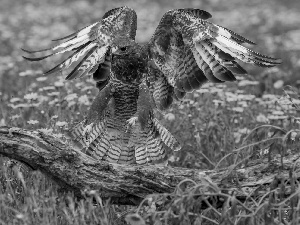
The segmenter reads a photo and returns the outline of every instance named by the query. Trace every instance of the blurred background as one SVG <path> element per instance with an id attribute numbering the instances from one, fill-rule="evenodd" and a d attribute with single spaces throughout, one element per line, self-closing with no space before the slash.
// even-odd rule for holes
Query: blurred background
<path id="1" fill-rule="evenodd" d="M 190 96 L 185 102 L 171 110 L 168 114 L 160 117 L 162 121 L 183 144 L 183 151 L 170 156 L 170 162 L 174 165 L 193 167 L 209 168 L 227 153 L 241 144 L 241 137 L 246 134 L 248 130 L 261 123 L 283 123 L 281 113 L 274 114 L 275 107 L 272 102 L 268 105 L 263 97 L 267 94 L 280 95 L 282 86 L 289 85 L 300 86 L 300 0 L 249 0 L 245 1 L 235 0 L 226 1 L 216 0 L 134 0 L 121 1 L 81 0 L 0 0 L 0 125 L 8 125 L 34 129 L 38 128 L 58 132 L 70 122 L 81 120 L 95 93 L 92 82 L 84 80 L 64 84 L 62 75 L 55 75 L 51 77 L 42 77 L 42 72 L 51 68 L 60 61 L 59 57 L 39 63 L 31 63 L 23 60 L 21 48 L 30 49 L 41 49 L 53 45 L 50 40 L 62 37 L 99 20 L 105 12 L 113 8 L 126 5 L 134 9 L 138 16 L 138 22 L 137 41 L 144 43 L 149 40 L 164 13 L 170 9 L 181 8 L 198 8 L 210 12 L 213 17 L 211 21 L 235 31 L 258 44 L 252 49 L 268 55 L 283 59 L 283 63 L 279 67 L 268 69 L 263 69 L 247 65 L 243 65 L 249 73 L 247 79 L 248 85 L 237 82 L 235 84 L 208 86 Z M 231 96 L 231 101 L 222 99 L 222 96 Z M 232 96 L 236 96 L 236 100 L 232 102 Z M 290 112 L 283 111 L 284 116 Z M 245 103 L 240 105 L 241 100 Z"/>

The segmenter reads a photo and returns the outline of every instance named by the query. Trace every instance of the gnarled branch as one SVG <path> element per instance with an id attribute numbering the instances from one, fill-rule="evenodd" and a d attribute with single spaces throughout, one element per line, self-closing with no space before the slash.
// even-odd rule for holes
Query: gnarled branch
<path id="1" fill-rule="evenodd" d="M 300 175 L 297 169 L 299 166 L 294 164 L 300 155 L 291 155 L 284 159 L 283 168 L 279 159 L 269 163 L 265 160 L 250 163 L 247 167 L 240 169 L 233 168 L 207 171 L 193 169 L 177 168 L 151 165 L 147 166 L 140 166 L 113 164 L 102 161 L 98 161 L 80 151 L 73 148 L 68 144 L 51 134 L 47 134 L 39 131 L 31 131 L 23 129 L 4 127 L 0 127 L 0 154 L 7 157 L 20 161 L 33 168 L 37 169 L 56 182 L 63 188 L 74 192 L 76 196 L 82 196 L 85 190 L 97 190 L 102 198 L 111 198 L 111 201 L 116 204 L 130 204 L 137 205 L 143 198 L 149 194 L 160 193 L 172 193 L 178 183 L 186 179 L 190 179 L 198 183 L 203 182 L 203 179 L 209 180 L 216 184 L 221 188 L 225 186 L 227 190 L 232 189 L 238 190 L 236 187 L 248 189 L 238 193 L 240 199 L 248 197 L 246 193 L 254 193 L 253 190 L 262 185 L 268 185 L 275 179 L 289 179 L 289 173 L 292 167 L 295 170 L 294 175 L 297 179 Z"/>

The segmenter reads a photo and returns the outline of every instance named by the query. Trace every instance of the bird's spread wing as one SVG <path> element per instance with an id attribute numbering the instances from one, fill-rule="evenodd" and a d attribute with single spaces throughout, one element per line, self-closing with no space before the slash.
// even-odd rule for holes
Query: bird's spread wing
<path id="1" fill-rule="evenodd" d="M 272 58 L 253 51 L 243 46 L 242 43 L 253 45 L 254 43 L 230 30 L 207 21 L 211 16 L 208 12 L 198 9 L 179 9 L 168 11 L 162 18 L 153 36 L 148 44 L 149 48 L 149 57 L 154 63 L 150 64 L 149 69 L 149 81 L 155 101 L 159 109 L 163 110 L 167 108 L 172 104 L 173 98 L 180 99 L 184 96 L 186 92 L 190 92 L 201 87 L 202 84 L 208 81 L 216 83 L 236 80 L 234 74 L 244 74 L 248 73 L 236 62 L 237 59 L 243 62 L 252 64 L 263 67 L 272 67 L 281 63 L 279 59 Z"/>
<path id="2" fill-rule="evenodd" d="M 100 86 L 105 86 L 105 82 L 109 76 L 110 64 L 111 48 L 115 46 L 130 46 L 134 41 L 136 33 L 137 20 L 135 11 L 125 6 L 124 7 L 116 8 L 106 12 L 102 18 L 102 20 L 86 27 L 72 34 L 62 38 L 53 41 L 59 41 L 64 40 L 64 42 L 53 47 L 46 49 L 35 51 L 23 50 L 28 53 L 35 53 L 48 51 L 52 51 L 52 54 L 37 58 L 23 57 L 30 61 L 38 61 L 59 54 L 67 52 L 73 52 L 69 57 L 59 64 L 45 73 L 46 74 L 50 74 L 67 69 L 72 65 L 78 63 L 72 71 L 67 75 L 66 79 L 71 80 L 92 73 L 94 78 Z"/>

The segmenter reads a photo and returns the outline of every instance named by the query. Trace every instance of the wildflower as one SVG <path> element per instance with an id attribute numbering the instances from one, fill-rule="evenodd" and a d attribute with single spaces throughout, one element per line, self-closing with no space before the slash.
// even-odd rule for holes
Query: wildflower
<path id="1" fill-rule="evenodd" d="M 257 122 L 266 123 L 268 122 L 268 118 L 266 116 L 261 113 L 256 117 L 256 120 Z"/>
<path id="2" fill-rule="evenodd" d="M 18 213 L 17 215 L 16 213 L 16 218 L 19 219 L 24 219 L 25 218 L 24 214 Z"/>
<path id="3" fill-rule="evenodd" d="M 38 94 L 36 93 L 28 93 L 30 94 L 26 94 L 24 97 L 24 99 L 31 100 L 37 100 L 38 98 Z"/>
<path id="4" fill-rule="evenodd" d="M 69 108 L 74 105 L 76 104 L 76 102 L 72 100 L 73 101 L 68 101 L 68 106 Z"/>
<path id="5" fill-rule="evenodd" d="M 61 93 L 59 92 L 51 92 L 46 95 L 50 96 L 57 96 Z"/>
<path id="6" fill-rule="evenodd" d="M 244 134 L 246 134 L 250 132 L 251 131 L 247 128 L 242 128 L 237 130 L 239 131 L 237 132 Z"/>
<path id="7" fill-rule="evenodd" d="M 78 100 L 80 104 L 89 105 L 90 105 L 90 102 L 87 95 L 83 95 L 79 97 Z"/>
<path id="8" fill-rule="evenodd" d="M 45 77 L 39 77 L 35 79 L 40 82 L 47 80 L 48 78 L 44 76 Z"/>
<path id="9" fill-rule="evenodd" d="M 278 99 L 278 96 L 273 94 L 265 94 L 261 97 L 264 99 L 272 99 L 270 100 Z"/>
<path id="10" fill-rule="evenodd" d="M 238 97 L 239 101 L 240 100 L 250 101 L 256 98 L 256 96 L 255 95 L 247 94 L 239 94 Z"/>
<path id="11" fill-rule="evenodd" d="M 202 88 L 198 90 L 195 92 L 201 93 L 205 93 L 209 92 L 209 90 L 205 88 Z"/>
<path id="12" fill-rule="evenodd" d="M 240 113 L 244 111 L 244 108 L 242 107 L 234 107 L 233 106 L 232 111 L 239 112 Z"/>
<path id="13" fill-rule="evenodd" d="M 242 87 L 250 85 L 257 85 L 260 83 L 257 81 L 253 81 L 245 80 L 241 80 L 238 84 L 238 86 Z"/>
<path id="14" fill-rule="evenodd" d="M 167 120 L 171 121 L 175 120 L 175 115 L 172 113 L 168 113 L 164 116 Z"/>
<path id="15" fill-rule="evenodd" d="M 2 126 L 6 126 L 5 120 L 2 118 L 0 121 L 0 128 Z"/>
<path id="16" fill-rule="evenodd" d="M 300 99 L 292 99 L 292 102 L 296 105 L 300 106 Z"/>
<path id="17" fill-rule="evenodd" d="M 28 121 L 27 122 L 27 123 L 32 125 L 37 124 L 40 122 L 36 120 L 30 120 Z"/>
<path id="18" fill-rule="evenodd" d="M 276 111 L 272 111 L 272 114 L 275 115 L 284 115 L 284 112 L 282 111 L 277 111 L 279 110 Z"/>
<path id="19" fill-rule="evenodd" d="M 225 92 L 224 95 L 225 93 L 226 101 L 231 102 L 237 101 L 238 99 L 237 95 L 231 92 Z"/>
<path id="20" fill-rule="evenodd" d="M 73 93 L 68 95 L 64 98 L 66 101 L 71 101 L 79 97 L 77 95 L 76 93 Z"/>
<path id="21" fill-rule="evenodd" d="M 48 102 L 49 98 L 50 97 L 44 96 L 39 96 L 39 101 L 40 103 L 44 102 Z"/>
<path id="22" fill-rule="evenodd" d="M 67 122 L 63 121 L 57 121 L 56 124 L 56 126 L 61 127 L 66 126 L 69 124 Z"/>
<path id="23" fill-rule="evenodd" d="M 168 120 L 171 121 L 175 120 L 175 115 L 171 113 L 167 113 L 164 117 Z"/>
<path id="24" fill-rule="evenodd" d="M 14 116 L 9 117 L 13 120 L 17 119 L 21 117 L 20 115 L 12 115 Z"/>
<path id="25" fill-rule="evenodd" d="M 288 118 L 288 116 L 283 115 L 279 116 L 281 115 L 269 115 L 268 118 L 270 120 L 283 120 Z"/>
<path id="26" fill-rule="evenodd" d="M 281 105 L 290 105 L 291 103 L 291 101 L 289 99 L 285 98 L 280 98 L 280 100 L 279 98 L 277 102 Z"/>
<path id="27" fill-rule="evenodd" d="M 21 99 L 16 97 L 15 98 L 11 98 L 10 101 L 12 103 L 16 102 L 21 101 Z"/>
<path id="28" fill-rule="evenodd" d="M 246 101 L 239 101 L 238 104 L 239 105 L 242 107 L 246 108 L 247 106 L 248 108 L 248 105 Z"/>
<path id="29" fill-rule="evenodd" d="M 215 105 L 216 106 L 224 106 L 225 105 L 224 101 L 215 99 L 214 98 L 213 102 Z"/>
<path id="30" fill-rule="evenodd" d="M 74 85 L 76 86 L 74 87 L 79 88 L 84 85 L 82 82 L 79 82 Z"/>
<path id="31" fill-rule="evenodd" d="M 209 92 L 212 93 L 216 93 L 223 92 L 223 89 L 222 88 L 214 87 L 212 88 L 211 88 Z"/>
<path id="32" fill-rule="evenodd" d="M 26 70 L 26 71 L 21 72 L 20 71 L 19 76 L 23 77 L 33 75 L 35 75 L 34 71 L 30 70 Z"/>
<path id="33" fill-rule="evenodd" d="M 14 109 L 19 108 L 28 108 L 32 106 L 29 104 L 23 103 L 25 104 L 21 103 L 21 104 L 13 105 L 14 104 L 10 104 L 8 105 Z"/>
<path id="34" fill-rule="evenodd" d="M 82 93 L 83 92 L 90 90 L 94 88 L 94 84 L 93 86 L 88 85 L 90 86 L 85 86 L 82 88 L 81 89 Z"/>
<path id="35" fill-rule="evenodd" d="M 235 138 L 235 143 L 239 143 L 241 139 L 242 134 L 238 132 L 233 132 L 234 140 Z"/>
<path id="36" fill-rule="evenodd" d="M 56 81 L 55 83 L 54 81 L 54 86 L 57 87 L 63 87 L 64 85 L 65 84 L 61 81 Z"/>
<path id="37" fill-rule="evenodd" d="M 57 99 L 55 99 L 53 100 L 48 103 L 49 105 L 53 105 L 59 102 L 59 100 Z"/>
<path id="38" fill-rule="evenodd" d="M 195 98 L 198 98 L 199 96 L 200 95 L 196 92 L 193 93 Z"/>
<path id="39" fill-rule="evenodd" d="M 279 89 L 283 87 L 284 83 L 284 81 L 283 80 L 279 80 L 277 81 L 273 84 L 273 85 L 275 89 Z"/>
<path id="40" fill-rule="evenodd" d="M 295 139 L 298 133 L 294 131 L 292 131 L 291 134 L 290 139 L 294 141 L 295 141 Z"/>
<path id="41" fill-rule="evenodd" d="M 37 130 L 46 134 L 51 134 L 53 131 L 53 129 L 42 128 L 40 129 Z"/>
<path id="42" fill-rule="evenodd" d="M 48 86 L 41 88 L 46 91 L 51 90 L 55 90 L 55 87 L 53 86 Z"/>

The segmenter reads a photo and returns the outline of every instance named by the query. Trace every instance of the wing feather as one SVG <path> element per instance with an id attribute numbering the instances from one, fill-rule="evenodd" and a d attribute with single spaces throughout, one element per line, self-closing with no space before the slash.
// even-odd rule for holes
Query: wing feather
<path id="1" fill-rule="evenodd" d="M 118 45 L 121 39 L 123 45 L 130 45 L 134 43 L 136 31 L 136 14 L 134 10 L 126 6 L 116 8 L 109 11 L 102 17 L 101 21 L 96 22 L 62 38 L 55 39 L 54 41 L 63 41 L 63 42 L 52 47 L 35 51 L 22 49 L 27 53 L 31 54 L 41 52 L 51 51 L 52 53 L 45 56 L 35 58 L 31 57 L 23 57 L 27 60 L 32 61 L 39 61 L 55 55 L 62 54 L 68 52 L 72 52 L 72 54 L 59 64 L 45 73 L 46 74 L 50 74 L 65 70 L 74 64 L 78 63 L 72 71 L 66 77 L 67 80 L 75 79 L 89 74 L 93 74 L 97 71 L 97 75 L 92 77 L 98 77 L 100 70 L 101 79 L 97 81 L 103 84 L 108 75 L 107 71 L 110 71 L 110 63 L 104 60 L 107 51 L 111 51 L 111 47 Z"/>
<path id="2" fill-rule="evenodd" d="M 162 18 L 154 34 L 149 42 L 149 55 L 157 67 L 163 74 L 168 84 L 174 88 L 174 97 L 180 99 L 184 96 L 186 92 L 190 92 L 198 88 L 208 80 L 214 83 L 221 83 L 227 81 L 236 81 L 234 74 L 247 74 L 246 70 L 241 67 L 236 61 L 237 60 L 263 67 L 272 67 L 280 64 L 281 60 L 276 58 L 270 57 L 251 50 L 241 44 L 245 43 L 252 45 L 256 44 L 240 35 L 226 28 L 207 21 L 211 16 L 208 12 L 195 9 L 180 9 L 168 11 Z"/>

